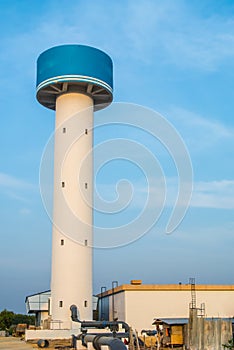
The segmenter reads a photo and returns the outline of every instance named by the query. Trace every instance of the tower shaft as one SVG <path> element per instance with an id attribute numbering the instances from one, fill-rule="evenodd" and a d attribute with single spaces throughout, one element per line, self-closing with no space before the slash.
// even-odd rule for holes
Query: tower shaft
<path id="1" fill-rule="evenodd" d="M 81 319 L 92 320 L 92 199 L 92 173 L 93 109 L 93 100 L 89 96 L 79 93 L 68 93 L 59 96 L 56 101 L 56 127 L 54 153 L 54 196 L 53 225 L 52 254 L 51 299 L 52 326 L 72 329 L 69 307 L 73 304 L 77 305 Z M 60 197 L 63 195 L 69 209 L 77 219 L 72 222 L 72 231 L 77 233 L 77 239 L 68 237 L 70 215 L 66 215 L 66 210 L 64 210 L 64 200 Z M 70 138 L 75 125 L 77 136 L 77 140 L 67 149 L 66 145 L 70 143 Z M 85 161 L 85 168 L 82 173 L 82 179 L 79 178 L 79 172 Z M 83 223 L 86 223 L 85 232 L 80 232 L 84 230 Z M 85 160 L 87 155 L 90 156 Z M 61 225 L 57 226 L 59 222 Z"/>

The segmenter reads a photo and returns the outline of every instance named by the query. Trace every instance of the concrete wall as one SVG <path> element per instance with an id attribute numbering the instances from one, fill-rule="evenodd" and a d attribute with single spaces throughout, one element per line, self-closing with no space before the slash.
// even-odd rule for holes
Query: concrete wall
<path id="1" fill-rule="evenodd" d="M 232 337 L 232 323 L 231 319 L 227 320 L 220 319 L 208 320 L 203 318 L 197 317 L 196 318 L 195 313 L 190 319 L 189 323 L 187 326 L 187 339 L 186 348 L 192 350 L 223 350 L 223 344 L 228 344 L 228 342 Z M 190 310 L 193 312 L 194 310 Z"/>
<path id="2" fill-rule="evenodd" d="M 126 291 L 125 293 L 126 321 L 138 330 L 145 328 L 153 328 L 152 323 L 154 318 L 184 318 L 189 317 L 189 304 L 191 300 L 191 295 L 190 291 Z M 234 291 L 196 291 L 197 299 L 197 303 L 198 307 L 203 301 L 205 304 L 205 317 L 221 317 L 226 318 L 233 317 L 234 313 Z"/>

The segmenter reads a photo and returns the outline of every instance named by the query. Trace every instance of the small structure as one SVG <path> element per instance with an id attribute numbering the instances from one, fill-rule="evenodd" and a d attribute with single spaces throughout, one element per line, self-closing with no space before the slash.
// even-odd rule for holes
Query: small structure
<path id="1" fill-rule="evenodd" d="M 180 319 L 173 318 L 165 319 L 154 319 L 153 325 L 156 326 L 157 333 L 161 335 L 160 340 L 160 346 L 165 347 L 172 347 L 182 346 L 187 349 L 194 350 L 207 350 L 222 349 L 222 344 L 227 344 L 232 338 L 232 319 L 218 318 L 206 318 L 197 315 L 197 309 L 190 309 L 190 318 Z"/>
<path id="2" fill-rule="evenodd" d="M 30 314 L 35 314 L 35 325 L 36 327 L 47 328 L 46 325 L 48 321 L 49 311 L 49 305 L 51 293 L 49 289 L 46 291 L 34 294 L 27 296 L 25 300 L 27 313 Z"/>
<path id="3" fill-rule="evenodd" d="M 48 290 L 46 291 L 34 294 L 27 296 L 25 300 L 26 306 L 26 310 L 28 314 L 35 314 L 35 325 L 37 329 L 49 329 L 51 328 L 56 329 L 60 329 L 60 327 L 59 323 L 55 322 L 52 321 L 50 316 L 51 312 L 50 311 L 50 306 L 51 292 L 52 291 Z M 94 295 L 92 299 L 93 313 L 94 319 L 96 319 L 98 298 Z M 34 328 L 30 326 L 29 330 L 34 330 Z"/>
<path id="4" fill-rule="evenodd" d="M 181 319 L 183 318 L 173 318 L 169 319 L 155 319 L 153 323 L 156 326 L 157 334 L 161 334 L 160 335 L 159 339 L 162 346 L 181 346 L 185 344 L 186 340 L 186 333 L 187 327 L 184 326 L 188 324 L 188 320 L 187 318 Z"/>

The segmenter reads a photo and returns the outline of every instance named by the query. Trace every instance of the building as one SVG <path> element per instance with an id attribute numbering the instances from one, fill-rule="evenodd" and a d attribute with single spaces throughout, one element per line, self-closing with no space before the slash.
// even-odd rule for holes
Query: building
<path id="1" fill-rule="evenodd" d="M 122 285 L 102 293 L 98 295 L 99 299 L 98 305 L 99 319 L 108 320 L 116 319 L 127 322 L 131 326 L 139 332 L 144 329 L 154 329 L 153 322 L 154 318 L 163 319 L 185 319 L 189 318 L 189 307 L 192 299 L 191 292 L 191 284 L 154 285 L 132 284 Z M 205 317 L 212 318 L 232 318 L 234 315 L 234 285 L 196 285 L 196 306 L 198 309 L 202 303 L 201 311 Z"/>
<path id="2" fill-rule="evenodd" d="M 26 310 L 28 314 L 35 314 L 35 326 L 39 329 L 59 329 L 63 328 L 60 326 L 62 326 L 60 322 L 51 320 L 51 308 L 50 306 L 51 292 L 52 291 L 48 290 L 46 291 L 30 295 L 26 297 L 25 302 L 26 306 Z M 92 301 L 92 306 L 94 316 L 96 314 L 98 298 L 95 296 L 93 296 Z"/>
<path id="3" fill-rule="evenodd" d="M 36 321 L 35 322 L 35 326 L 38 327 L 47 328 L 47 324 L 49 311 L 49 306 L 51 294 L 50 290 L 49 290 L 35 294 L 30 295 L 26 297 L 25 302 L 26 306 L 26 310 L 28 314 L 35 314 Z"/>

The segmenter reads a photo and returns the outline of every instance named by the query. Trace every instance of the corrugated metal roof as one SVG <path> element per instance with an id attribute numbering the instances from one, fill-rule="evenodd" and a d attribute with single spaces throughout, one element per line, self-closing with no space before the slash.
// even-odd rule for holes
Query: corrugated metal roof
<path id="1" fill-rule="evenodd" d="M 188 324 L 189 319 L 187 318 L 159 318 L 161 319 L 155 318 L 153 323 L 152 324 L 154 325 L 158 323 L 165 323 L 169 325 L 179 325 Z M 209 321 L 215 321 L 222 320 L 226 321 L 231 320 L 233 324 L 234 323 L 234 319 L 232 318 L 222 318 L 224 317 L 220 318 L 216 317 L 212 318 L 211 317 L 207 318 L 204 318 L 204 320 Z"/>
<path id="2" fill-rule="evenodd" d="M 161 323 L 165 323 L 169 325 L 180 325 L 187 324 L 188 322 L 188 318 L 166 318 L 156 319 L 155 317 L 153 324 L 154 325 L 161 322 Z"/>
<path id="3" fill-rule="evenodd" d="M 51 294 L 51 290 L 47 290 L 45 291 L 36 293 L 26 296 L 25 301 L 26 302 L 29 297 L 31 297 L 44 294 Z"/>

